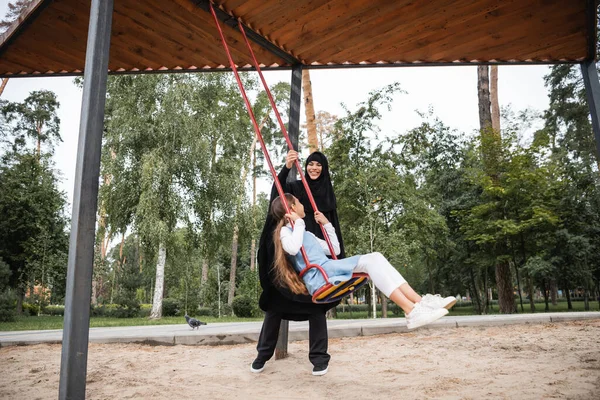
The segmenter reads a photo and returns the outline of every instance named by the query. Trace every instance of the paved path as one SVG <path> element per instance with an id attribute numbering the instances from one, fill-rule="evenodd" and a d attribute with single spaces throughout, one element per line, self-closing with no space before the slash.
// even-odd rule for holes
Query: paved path
<path id="1" fill-rule="evenodd" d="M 185 322 L 177 325 L 167 325 L 91 328 L 89 332 L 89 342 L 98 343 L 144 343 L 158 345 L 217 345 L 251 343 L 257 341 L 262 322 L 214 323 L 193 330 Z M 455 328 L 474 326 L 483 326 L 548 323 L 590 319 L 600 319 L 600 312 L 565 312 L 561 313 L 549 313 L 477 316 L 447 316 L 422 329 Z M 400 318 L 381 319 L 328 320 L 329 338 L 363 336 L 407 332 L 405 318 Z M 0 332 L 0 347 L 45 343 L 62 343 L 62 330 L 44 330 L 42 331 L 26 331 Z M 289 341 L 308 340 L 308 322 L 290 322 Z"/>

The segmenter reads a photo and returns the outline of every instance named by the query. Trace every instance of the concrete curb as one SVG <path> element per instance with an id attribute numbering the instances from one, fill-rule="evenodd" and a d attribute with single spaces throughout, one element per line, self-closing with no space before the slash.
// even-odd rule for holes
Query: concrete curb
<path id="1" fill-rule="evenodd" d="M 184 323 L 177 325 L 139 326 L 135 327 L 91 328 L 89 334 L 89 343 L 138 343 L 152 345 L 192 345 L 229 345 L 253 343 L 257 342 L 262 322 L 244 322 L 242 323 L 217 323 L 204 326 L 199 330 L 192 330 Z M 520 324 L 545 324 L 581 320 L 600 319 L 600 312 L 567 312 L 559 313 L 471 316 L 445 317 L 421 329 L 435 330 L 453 328 L 502 326 Z M 390 318 L 392 319 L 332 320 L 328 321 L 328 332 L 330 338 L 365 336 L 408 332 L 404 318 Z M 62 330 L 51 330 L 47 331 L 34 331 L 0 332 L 0 347 L 39 344 L 58 344 L 62 342 Z M 308 322 L 290 322 L 289 341 L 308 340 Z"/>

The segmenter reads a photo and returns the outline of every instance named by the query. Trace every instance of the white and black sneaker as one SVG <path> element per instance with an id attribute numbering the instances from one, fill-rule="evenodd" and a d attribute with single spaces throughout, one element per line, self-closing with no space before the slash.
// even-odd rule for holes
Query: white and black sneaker
<path id="1" fill-rule="evenodd" d="M 412 311 L 406 316 L 407 328 L 410 329 L 414 329 L 431 323 L 444 316 L 444 315 L 448 314 L 448 310 L 444 308 L 439 308 L 435 309 L 425 305 L 422 305 L 420 301 L 420 303 L 416 303 Z"/>
<path id="2" fill-rule="evenodd" d="M 312 372 L 312 375 L 317 376 L 325 375 L 328 371 L 328 365 L 324 364 L 326 365 L 315 365 Z"/>
<path id="3" fill-rule="evenodd" d="M 263 371 L 265 367 L 265 362 L 260 361 L 255 359 L 251 365 L 251 369 L 250 367 L 251 372 L 255 373 L 259 373 Z"/>
<path id="4" fill-rule="evenodd" d="M 421 298 L 421 303 L 431 308 L 442 308 L 449 309 L 456 304 L 457 300 L 454 296 L 442 297 L 438 294 L 435 295 L 427 294 Z"/>

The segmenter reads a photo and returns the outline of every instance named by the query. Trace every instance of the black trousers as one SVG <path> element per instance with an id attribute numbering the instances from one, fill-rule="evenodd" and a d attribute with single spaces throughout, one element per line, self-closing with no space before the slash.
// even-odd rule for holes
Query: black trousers
<path id="1" fill-rule="evenodd" d="M 328 347 L 328 340 L 327 325 L 325 313 L 316 313 L 309 316 L 309 360 L 314 365 L 327 365 L 331 356 L 327 353 Z M 276 346 L 281 322 L 282 318 L 282 314 L 270 311 L 267 311 L 263 323 L 257 346 L 258 355 L 256 360 L 264 362 L 268 361 L 273 356 Z"/>

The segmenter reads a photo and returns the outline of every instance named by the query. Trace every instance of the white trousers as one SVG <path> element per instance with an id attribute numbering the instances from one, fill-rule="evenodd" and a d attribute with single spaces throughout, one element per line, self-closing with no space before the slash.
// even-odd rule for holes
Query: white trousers
<path id="1" fill-rule="evenodd" d="M 389 298 L 392 292 L 404 283 L 407 283 L 400 273 L 394 268 L 380 252 L 368 253 L 370 254 L 361 255 L 356 266 L 354 267 L 353 272 L 367 273 L 369 275 L 375 286 Z"/>

